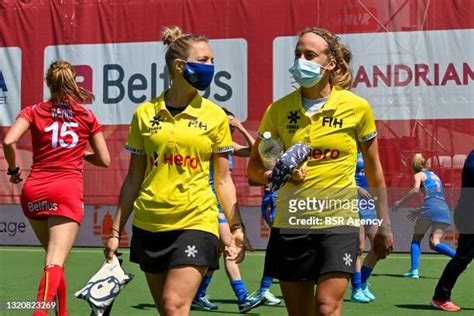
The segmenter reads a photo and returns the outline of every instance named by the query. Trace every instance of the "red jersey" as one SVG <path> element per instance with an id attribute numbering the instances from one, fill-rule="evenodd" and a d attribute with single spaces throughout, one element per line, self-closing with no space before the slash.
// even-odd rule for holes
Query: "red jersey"
<path id="1" fill-rule="evenodd" d="M 92 111 L 77 103 L 68 101 L 56 102 L 48 101 L 50 102 L 43 102 L 24 108 L 18 116 L 29 121 L 32 136 L 33 152 L 33 161 L 32 170 L 39 169 L 77 169 L 82 170 L 84 162 L 84 154 L 90 137 L 95 134 L 102 131 L 102 126 L 98 121 Z"/>

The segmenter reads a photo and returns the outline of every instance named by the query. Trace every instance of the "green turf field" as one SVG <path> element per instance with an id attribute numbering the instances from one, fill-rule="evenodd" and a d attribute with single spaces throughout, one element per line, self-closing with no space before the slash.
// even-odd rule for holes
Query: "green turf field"
<path id="1" fill-rule="evenodd" d="M 348 301 L 350 292 L 346 292 L 343 315 L 419 315 L 444 314 L 431 308 L 428 304 L 439 276 L 448 261 L 446 257 L 439 255 L 423 255 L 421 261 L 421 279 L 404 279 L 399 276 L 409 267 L 409 254 L 393 254 L 390 258 L 379 263 L 370 281 L 372 290 L 378 300 L 369 304 L 355 304 Z M 31 312 L 9 311 L 4 309 L 5 301 L 28 301 L 34 299 L 42 268 L 44 255 L 42 249 L 29 247 L 0 247 L 0 301 L 2 305 L 1 315 L 31 315 Z M 89 309 L 87 302 L 72 297 L 75 290 L 80 289 L 99 267 L 103 261 L 100 249 L 78 248 L 73 250 L 66 269 L 67 275 L 70 316 L 89 316 Z M 157 315 L 143 275 L 136 266 L 128 261 L 128 252 L 125 252 L 125 269 L 137 277 L 124 289 L 115 302 L 112 315 Z M 193 311 L 191 315 L 225 315 L 238 314 L 237 305 L 224 271 L 220 270 L 215 275 L 208 292 L 214 302 L 220 306 L 217 312 L 199 312 Z M 457 315 L 474 315 L 474 272 L 472 267 L 462 274 L 454 290 L 453 300 L 464 309 Z M 250 292 L 256 290 L 260 281 L 264 256 L 263 252 L 249 253 L 241 267 L 243 277 Z M 250 315 L 287 315 L 283 302 L 281 306 L 263 306 L 250 311 Z M 279 285 L 275 283 L 270 290 L 277 296 L 281 296 Z"/>

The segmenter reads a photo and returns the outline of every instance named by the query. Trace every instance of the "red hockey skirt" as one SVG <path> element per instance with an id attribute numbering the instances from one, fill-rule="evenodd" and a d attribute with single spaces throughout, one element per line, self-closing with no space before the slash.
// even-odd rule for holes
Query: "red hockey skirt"
<path id="1" fill-rule="evenodd" d="M 21 199 L 21 203 L 23 211 L 26 217 L 36 220 L 43 220 L 52 215 L 66 217 L 80 224 L 82 222 L 84 210 L 83 197 L 83 175 L 81 171 L 75 170 L 48 171 L 44 170 L 33 170 L 27 179 L 23 188 Z"/>

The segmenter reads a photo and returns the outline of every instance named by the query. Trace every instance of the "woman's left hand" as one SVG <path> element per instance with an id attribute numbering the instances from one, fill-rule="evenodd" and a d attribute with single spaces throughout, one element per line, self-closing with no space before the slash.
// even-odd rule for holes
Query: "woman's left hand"
<path id="1" fill-rule="evenodd" d="M 380 226 L 374 239 L 374 250 L 375 254 L 378 259 L 378 260 L 383 259 L 385 259 L 390 253 L 393 249 L 393 235 L 390 227 L 388 227 Z"/>
<path id="2" fill-rule="evenodd" d="M 234 117 L 230 117 L 229 120 L 229 124 L 235 128 L 236 128 L 240 131 L 244 129 L 244 128 L 242 124 L 238 119 Z"/>
<path id="3" fill-rule="evenodd" d="M 245 237 L 244 233 L 241 229 L 237 229 L 232 232 L 232 236 L 230 245 L 225 247 L 226 257 L 230 260 L 235 261 L 238 263 L 244 260 L 245 256 Z"/>
<path id="4" fill-rule="evenodd" d="M 17 184 L 24 180 L 23 179 L 21 176 L 21 169 L 19 172 L 14 175 L 11 175 L 9 181 L 12 183 Z"/>
<path id="5" fill-rule="evenodd" d="M 305 178 L 306 174 L 306 169 L 302 168 L 303 169 L 294 169 L 291 179 L 288 181 L 295 185 L 299 185 Z"/>

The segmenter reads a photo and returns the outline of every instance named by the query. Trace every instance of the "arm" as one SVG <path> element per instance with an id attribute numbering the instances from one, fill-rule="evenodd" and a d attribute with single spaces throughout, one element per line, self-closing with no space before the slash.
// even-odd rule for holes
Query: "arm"
<path id="1" fill-rule="evenodd" d="M 229 120 L 230 124 L 231 125 L 238 129 L 240 133 L 244 136 L 245 139 L 247 144 L 246 146 L 238 144 L 234 142 L 233 143 L 234 151 L 234 155 L 238 157 L 248 157 L 250 156 L 250 152 L 255 143 L 255 139 L 252 136 L 245 128 L 238 119 L 234 118 L 230 118 Z"/>
<path id="2" fill-rule="evenodd" d="M 111 236 L 119 237 L 117 232 L 121 232 L 133 210 L 133 204 L 137 197 L 144 178 L 146 167 L 146 156 L 144 155 L 131 154 L 131 158 L 128 173 L 122 185 L 120 192 L 119 201 L 114 219 L 112 225 Z M 118 247 L 119 243 L 118 238 L 107 238 L 105 246 L 105 251 L 107 259 L 111 259 Z"/>
<path id="3" fill-rule="evenodd" d="M 417 173 L 414 177 L 415 179 L 415 183 L 413 188 L 404 196 L 398 201 L 394 203 L 394 208 L 398 208 L 402 206 L 404 203 L 408 202 L 411 198 L 419 193 L 422 182 L 426 180 L 424 174 L 421 172 Z"/>
<path id="4" fill-rule="evenodd" d="M 15 170 L 17 166 L 16 159 L 16 144 L 29 128 L 31 124 L 26 120 L 20 117 L 16 121 L 10 129 L 6 135 L 3 141 L 3 148 L 4 154 L 8 164 L 9 171 Z M 21 175 L 21 171 L 20 171 L 14 175 L 10 176 L 10 182 L 15 183 L 19 183 L 23 179 L 19 176 Z"/>
<path id="5" fill-rule="evenodd" d="M 228 153 L 214 153 L 212 158 L 214 163 L 214 182 L 217 195 L 229 224 L 231 229 L 233 245 L 237 248 L 234 260 L 242 261 L 244 254 L 244 232 L 242 227 L 233 229 L 234 225 L 242 224 L 239 208 L 237 201 L 235 186 L 232 180 L 228 165 Z"/>
<path id="6" fill-rule="evenodd" d="M 260 142 L 260 139 L 257 139 L 251 151 L 250 156 L 247 172 L 248 177 L 250 182 L 255 183 L 262 185 L 268 184 L 268 180 L 271 174 L 271 170 L 267 170 L 263 165 L 258 152 L 258 146 Z"/>
<path id="7" fill-rule="evenodd" d="M 105 140 L 102 131 L 92 136 L 89 141 L 94 152 L 85 152 L 84 159 L 88 162 L 94 165 L 101 167 L 109 167 L 110 163 L 110 157 Z"/>
<path id="8" fill-rule="evenodd" d="M 374 244 L 374 250 L 378 258 L 382 259 L 386 257 L 393 248 L 393 236 L 391 230 L 391 225 L 390 218 L 388 214 L 387 198 L 386 187 L 384 179 L 383 170 L 379 159 L 377 138 L 374 138 L 370 140 L 359 144 L 364 158 L 365 166 L 365 171 L 371 193 L 375 200 L 377 216 L 382 222 L 379 227 Z"/>
<path id="9" fill-rule="evenodd" d="M 236 223 L 241 223 L 239 208 L 237 203 L 236 192 L 235 188 L 229 169 L 228 162 L 227 153 L 213 153 L 214 171 L 214 181 L 216 192 L 230 226 Z"/>
<path id="10" fill-rule="evenodd" d="M 235 142 L 233 142 L 233 152 L 234 156 L 241 157 L 248 157 L 250 156 L 251 146 L 244 146 L 239 144 Z"/>
<path id="11" fill-rule="evenodd" d="M 386 189 L 383 172 L 379 157 L 377 138 L 359 144 L 364 158 L 365 166 L 365 172 L 370 190 L 373 191 L 371 195 L 376 198 L 376 210 L 379 219 L 383 219 L 383 224 L 390 228 L 390 219 L 388 213 L 388 209 Z"/>

